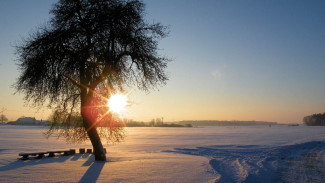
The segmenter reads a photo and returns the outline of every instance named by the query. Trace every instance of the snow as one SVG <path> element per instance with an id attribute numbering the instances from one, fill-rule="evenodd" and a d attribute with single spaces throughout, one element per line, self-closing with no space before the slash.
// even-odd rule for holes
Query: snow
<path id="1" fill-rule="evenodd" d="M 57 156 L 53 158 L 33 159 L 25 161 L 17 160 L 19 152 L 35 152 L 68 149 L 91 148 L 90 143 L 80 144 L 66 144 L 63 139 L 52 138 L 46 139 L 42 133 L 46 130 L 45 127 L 0 125 L 0 182 L 322 182 L 325 178 L 325 127 L 308 127 L 304 126 L 292 127 L 284 125 L 267 126 L 225 127 L 183 128 L 160 128 L 156 127 L 132 128 L 126 128 L 127 136 L 124 142 L 114 145 L 106 145 L 108 162 L 94 162 L 94 157 L 90 154 L 67 156 Z"/>

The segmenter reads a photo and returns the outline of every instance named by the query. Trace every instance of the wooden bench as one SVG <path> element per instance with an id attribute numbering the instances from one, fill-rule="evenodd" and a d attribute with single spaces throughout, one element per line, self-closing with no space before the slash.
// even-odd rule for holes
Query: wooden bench
<path id="1" fill-rule="evenodd" d="M 19 153 L 19 156 L 22 156 L 21 160 L 28 160 L 29 158 L 29 156 L 37 156 L 36 159 L 40 159 L 43 158 L 44 154 L 49 154 L 48 157 L 54 157 L 56 153 L 57 154 L 62 154 L 63 152 L 63 156 L 74 155 L 75 153 L 75 149 L 71 149 L 69 150 L 65 150 L 49 151 L 45 152 L 29 153 Z"/>
<path id="2" fill-rule="evenodd" d="M 43 158 L 44 154 L 48 154 L 48 152 L 38 152 L 36 153 L 19 153 L 19 156 L 22 156 L 21 160 L 28 160 L 29 158 L 29 156 L 37 156 L 36 159 L 40 159 Z"/>
<path id="3" fill-rule="evenodd" d="M 61 150 L 57 151 L 48 151 L 49 154 L 48 157 L 54 157 L 56 153 L 61 154 L 63 153 L 63 156 L 67 156 L 70 155 L 71 150 Z"/>

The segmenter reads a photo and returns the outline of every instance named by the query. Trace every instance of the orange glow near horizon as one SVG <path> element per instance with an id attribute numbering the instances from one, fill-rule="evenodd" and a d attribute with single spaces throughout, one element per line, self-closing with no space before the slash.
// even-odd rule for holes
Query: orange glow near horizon
<path id="1" fill-rule="evenodd" d="M 109 111 L 119 114 L 121 114 L 122 111 L 125 110 L 127 103 L 127 97 L 125 95 L 121 94 L 113 94 L 109 99 L 107 105 L 109 107 Z"/>

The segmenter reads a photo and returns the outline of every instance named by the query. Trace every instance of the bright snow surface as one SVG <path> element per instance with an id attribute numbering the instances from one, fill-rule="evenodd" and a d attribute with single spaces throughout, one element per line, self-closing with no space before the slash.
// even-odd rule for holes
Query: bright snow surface
<path id="1" fill-rule="evenodd" d="M 180 128 L 126 128 L 127 136 L 124 142 L 114 145 L 106 145 L 108 162 L 94 162 L 94 157 L 90 154 L 66 156 L 57 156 L 53 158 L 34 159 L 23 161 L 17 159 L 20 152 L 35 152 L 68 149 L 91 148 L 90 144 L 66 144 L 63 139 L 51 138 L 45 139 L 42 133 L 46 130 L 41 127 L 35 127 L 0 125 L 0 182 L 187 182 L 275 182 L 325 182 L 325 127 L 308 127 L 304 126 L 292 127 L 281 125 L 271 126 L 228 127 Z"/>

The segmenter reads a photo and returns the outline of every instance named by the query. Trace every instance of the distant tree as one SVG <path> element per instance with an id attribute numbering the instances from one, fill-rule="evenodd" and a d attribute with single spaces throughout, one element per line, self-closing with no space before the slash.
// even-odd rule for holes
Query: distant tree
<path id="1" fill-rule="evenodd" d="M 2 115 L 1 113 L 0 118 L 1 123 L 4 123 L 8 121 L 8 119 L 3 113 Z"/>
<path id="2" fill-rule="evenodd" d="M 325 113 L 321 114 L 320 112 L 319 114 L 315 114 L 308 116 L 304 117 L 303 120 L 304 124 L 308 126 L 325 126 Z"/>
<path id="3" fill-rule="evenodd" d="M 166 28 L 159 23 L 148 24 L 144 19 L 144 4 L 138 0 L 59 0 L 51 11 L 52 17 L 48 24 L 40 28 L 27 39 L 17 47 L 21 74 L 16 83 L 16 90 L 25 94 L 25 100 L 41 106 L 48 101 L 50 107 L 56 108 L 58 116 L 62 115 L 67 126 L 77 113 L 82 116 L 82 120 L 78 123 L 77 128 L 81 126 L 84 131 L 84 136 L 88 136 L 93 146 L 96 160 L 106 160 L 105 154 L 100 137 L 97 130 L 98 124 L 108 123 L 107 128 L 116 129 L 112 123 L 112 115 L 107 115 L 107 105 L 102 105 L 111 94 L 118 91 L 124 91 L 126 87 L 134 85 L 141 89 L 146 90 L 159 84 L 164 84 L 167 79 L 164 71 L 167 65 L 168 59 L 160 56 L 157 52 L 158 40 L 167 35 Z"/>
<path id="4" fill-rule="evenodd" d="M 153 126 L 152 127 L 156 125 L 155 123 L 155 119 L 153 119 L 149 122 L 149 126 Z"/>
<path id="5" fill-rule="evenodd" d="M 156 118 L 156 126 L 163 126 L 162 118 Z"/>

